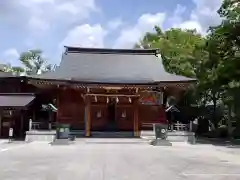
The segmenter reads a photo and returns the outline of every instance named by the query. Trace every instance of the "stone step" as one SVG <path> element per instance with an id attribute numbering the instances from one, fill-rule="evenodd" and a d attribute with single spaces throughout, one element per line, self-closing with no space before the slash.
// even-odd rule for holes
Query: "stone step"
<path id="1" fill-rule="evenodd" d="M 133 137 L 134 133 L 133 135 L 133 132 L 104 132 L 92 131 L 91 133 L 91 137 L 107 138 L 128 138 Z"/>
<path id="2" fill-rule="evenodd" d="M 145 130 L 147 131 L 141 131 L 140 135 L 141 133 L 141 136 L 155 136 L 155 132 L 153 131 L 149 131 Z"/>
<path id="3" fill-rule="evenodd" d="M 91 131 L 91 137 L 95 137 L 108 138 L 120 138 L 133 137 L 133 132 L 129 131 L 121 131 L 117 132 L 119 131 L 114 132 L 113 130 L 113 132 L 103 131 Z M 80 138 L 81 137 L 85 137 L 85 131 L 82 131 L 78 130 L 80 131 L 74 130 L 76 131 L 72 131 L 71 130 L 70 135 L 72 135 L 78 138 L 78 137 Z"/>

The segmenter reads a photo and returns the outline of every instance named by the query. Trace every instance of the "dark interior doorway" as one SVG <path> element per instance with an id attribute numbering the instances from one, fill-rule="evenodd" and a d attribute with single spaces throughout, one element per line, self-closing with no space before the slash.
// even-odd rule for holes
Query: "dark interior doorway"
<path id="1" fill-rule="evenodd" d="M 108 105 L 108 121 L 106 129 L 108 131 L 116 131 L 117 129 L 115 117 L 115 102 L 110 102 Z"/>

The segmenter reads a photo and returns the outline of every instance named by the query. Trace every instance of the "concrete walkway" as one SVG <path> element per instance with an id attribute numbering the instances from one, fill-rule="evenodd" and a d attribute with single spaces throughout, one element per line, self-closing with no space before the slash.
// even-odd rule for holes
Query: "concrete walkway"
<path id="1" fill-rule="evenodd" d="M 43 180 L 47 179 L 52 180 L 77 180 L 81 179 L 88 180 L 146 180 L 157 180 L 161 179 L 182 180 L 180 179 L 189 180 L 211 179 L 218 180 L 223 179 L 240 180 L 240 155 L 228 152 L 226 147 L 215 147 L 211 145 L 190 145 L 186 143 L 173 143 L 173 147 L 158 147 L 150 146 L 147 141 L 139 139 L 105 139 L 101 138 L 97 139 L 83 139 L 77 140 L 75 144 L 66 146 L 52 146 L 45 142 L 36 142 L 25 144 L 10 145 L 9 147 L 5 147 L 7 150 L 0 152 L 0 180 Z M 239 152 L 239 149 L 234 150 Z"/>
<path id="2" fill-rule="evenodd" d="M 10 140 L 7 139 L 0 139 L 0 144 L 6 143 Z"/>

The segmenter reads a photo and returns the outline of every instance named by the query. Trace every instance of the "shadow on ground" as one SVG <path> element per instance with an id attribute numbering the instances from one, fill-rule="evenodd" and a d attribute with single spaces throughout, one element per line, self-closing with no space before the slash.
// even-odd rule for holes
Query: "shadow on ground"
<path id="1" fill-rule="evenodd" d="M 240 140 L 238 139 L 225 139 L 209 138 L 197 138 L 196 143 L 196 145 L 201 144 L 210 144 L 216 146 L 222 146 L 230 148 L 240 148 Z"/>

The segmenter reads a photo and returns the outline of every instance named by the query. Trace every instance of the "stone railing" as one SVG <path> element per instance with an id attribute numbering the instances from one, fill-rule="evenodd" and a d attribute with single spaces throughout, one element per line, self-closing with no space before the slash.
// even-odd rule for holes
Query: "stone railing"
<path id="1" fill-rule="evenodd" d="M 30 120 L 29 123 L 29 131 L 34 130 L 51 130 L 56 128 L 56 123 L 54 122 L 39 122 Z"/>
<path id="2" fill-rule="evenodd" d="M 179 122 L 173 124 L 169 124 L 168 128 L 167 139 L 168 140 L 171 142 L 187 142 L 193 144 L 195 144 L 195 134 L 196 133 L 192 132 L 192 122 L 188 124 L 184 124 Z M 142 130 L 141 134 L 141 138 L 148 139 L 155 139 L 155 133 L 153 129 L 152 128 L 152 132 L 151 130 L 144 131 L 146 130 Z M 153 124 L 151 123 L 144 123 L 143 126 L 148 127 L 153 127 Z"/>
<path id="3" fill-rule="evenodd" d="M 185 124 L 177 122 L 178 123 L 170 124 L 169 123 L 168 130 L 171 131 L 188 131 L 192 132 L 192 128 L 193 130 L 192 126 L 193 126 L 191 121 L 189 124 Z"/>

